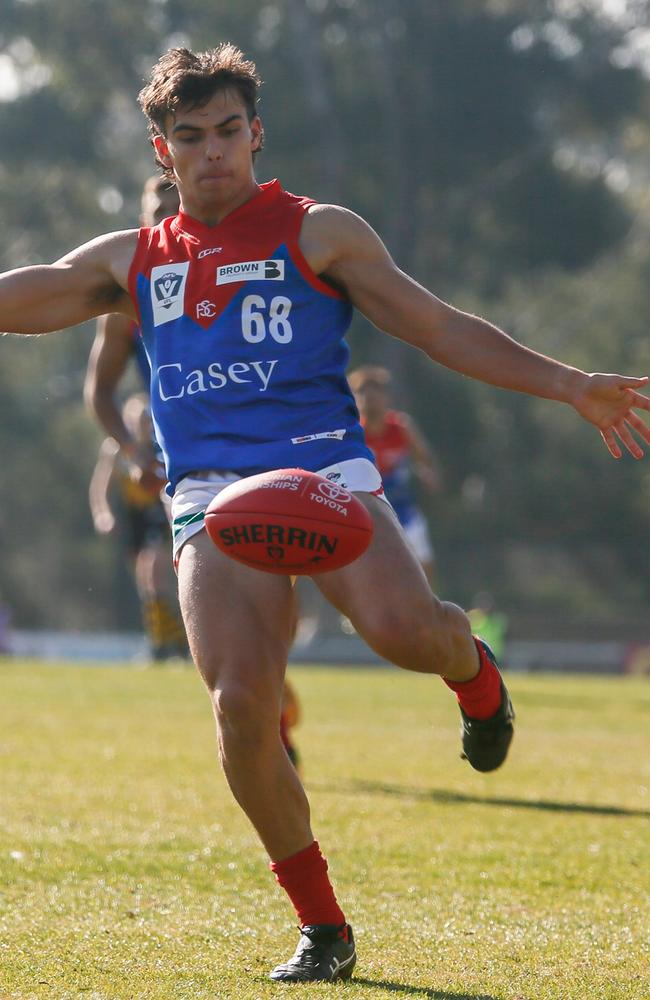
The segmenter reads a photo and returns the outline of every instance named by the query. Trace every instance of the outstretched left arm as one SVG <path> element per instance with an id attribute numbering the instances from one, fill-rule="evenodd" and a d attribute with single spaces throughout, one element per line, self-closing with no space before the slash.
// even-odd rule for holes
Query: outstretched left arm
<path id="1" fill-rule="evenodd" d="M 321 206 L 311 211 L 304 222 L 301 244 L 312 267 L 345 289 L 354 305 L 375 325 L 390 334 L 421 349 L 435 361 L 463 374 L 493 385 L 570 404 L 587 420 L 598 428 L 609 451 L 617 459 L 622 454 L 619 442 L 636 458 L 642 458 L 643 451 L 632 432 L 650 445 L 650 428 L 634 413 L 634 409 L 650 410 L 650 400 L 637 392 L 649 379 L 586 373 L 527 348 L 487 321 L 459 310 L 439 299 L 400 270 L 394 263 L 380 239 L 367 223 L 349 211 L 333 206 Z"/>

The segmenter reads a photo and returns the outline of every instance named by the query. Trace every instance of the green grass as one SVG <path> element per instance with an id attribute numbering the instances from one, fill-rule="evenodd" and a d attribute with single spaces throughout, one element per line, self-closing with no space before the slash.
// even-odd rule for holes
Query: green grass
<path id="1" fill-rule="evenodd" d="M 649 990 L 650 683 L 629 679 L 510 677 L 518 715 L 518 734 L 507 767 L 483 777 L 458 758 L 457 712 L 451 695 L 437 679 L 391 671 L 298 669 L 293 672 L 306 717 L 298 733 L 316 833 L 329 859 L 339 897 L 357 933 L 359 958 L 355 980 L 338 986 L 282 987 L 266 980 L 267 970 L 292 952 L 297 938 L 293 912 L 269 874 L 263 850 L 231 799 L 217 765 L 210 708 L 200 683 L 190 669 L 135 670 L 42 665 L 6 660 L 0 666 L 0 998 L 128 1000 L 264 1000 L 269 997 L 342 995 L 360 1000 L 400 997 L 476 1000 L 647 1000 Z"/>

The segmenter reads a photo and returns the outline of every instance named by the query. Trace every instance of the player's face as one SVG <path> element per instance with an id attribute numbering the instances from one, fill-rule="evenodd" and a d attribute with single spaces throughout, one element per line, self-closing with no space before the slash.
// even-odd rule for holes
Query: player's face
<path id="1" fill-rule="evenodd" d="M 173 170 L 184 210 L 189 212 L 204 211 L 211 205 L 228 206 L 229 202 L 248 194 L 255 185 L 252 154 L 258 148 L 261 138 L 261 122 L 257 116 L 249 123 L 245 105 L 236 90 L 218 91 L 204 106 L 189 109 L 182 107 L 167 121 L 167 138 L 157 137 L 155 143 L 159 159 Z"/>

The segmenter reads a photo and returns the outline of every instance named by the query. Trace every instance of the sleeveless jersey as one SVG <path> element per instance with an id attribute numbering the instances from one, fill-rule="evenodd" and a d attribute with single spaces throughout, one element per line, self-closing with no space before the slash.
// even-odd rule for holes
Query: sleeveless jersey
<path id="1" fill-rule="evenodd" d="M 132 357 L 137 369 L 145 389 L 149 394 L 151 379 L 151 369 L 140 328 L 137 323 L 133 322 L 131 326 L 132 350 Z M 153 429 L 152 430 L 152 443 L 155 457 L 161 464 L 165 463 Z"/>
<path id="2" fill-rule="evenodd" d="M 151 367 L 151 406 L 156 435 L 162 450 L 172 493 L 179 480 L 192 471 L 227 470 L 244 476 L 281 467 L 301 467 L 312 471 L 350 458 L 373 458 L 365 444 L 357 410 L 344 374 L 349 354 L 344 338 L 353 313 L 349 302 L 312 272 L 298 245 L 303 216 L 313 201 L 286 193 L 277 181 L 271 181 L 213 228 L 182 213 L 151 228 L 141 228 L 129 277 L 130 292 L 137 308 L 142 336 Z"/>
<path id="3" fill-rule="evenodd" d="M 131 328 L 132 346 L 132 355 L 140 376 L 147 391 L 149 391 L 151 376 L 151 370 L 140 329 L 137 323 L 133 323 Z"/>
<path id="4" fill-rule="evenodd" d="M 417 508 L 412 489 L 411 462 L 411 443 L 402 414 L 396 411 L 387 411 L 382 431 L 376 435 L 365 429 L 366 443 L 373 453 L 381 476 L 387 498 L 393 507 L 401 523 L 405 524 L 410 520 Z"/>

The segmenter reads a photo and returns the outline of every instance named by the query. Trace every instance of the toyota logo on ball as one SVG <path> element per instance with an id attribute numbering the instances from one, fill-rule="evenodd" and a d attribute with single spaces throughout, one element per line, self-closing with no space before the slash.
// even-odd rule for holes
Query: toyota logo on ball
<path id="1" fill-rule="evenodd" d="M 330 500 L 337 501 L 341 503 L 348 503 L 351 499 L 351 494 L 346 490 L 340 486 L 334 483 L 326 481 L 318 483 L 318 492 Z"/>

